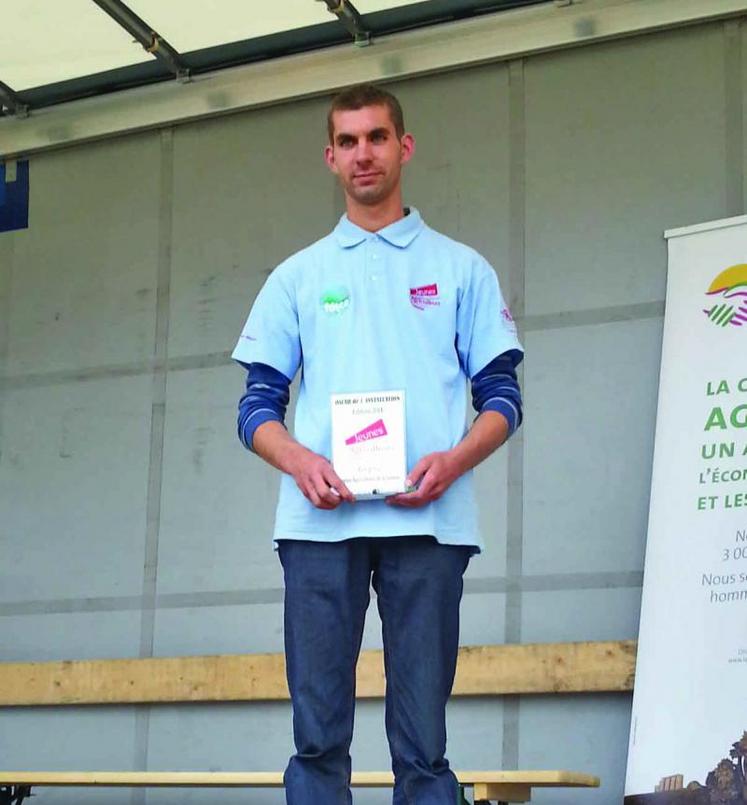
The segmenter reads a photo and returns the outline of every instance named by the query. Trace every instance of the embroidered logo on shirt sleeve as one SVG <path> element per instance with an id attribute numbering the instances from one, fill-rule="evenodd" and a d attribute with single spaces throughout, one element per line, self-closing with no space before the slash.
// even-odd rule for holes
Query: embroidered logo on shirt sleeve
<path id="1" fill-rule="evenodd" d="M 516 332 L 516 325 L 510 310 L 507 306 L 501 309 L 501 318 L 503 322 L 510 331 Z"/>

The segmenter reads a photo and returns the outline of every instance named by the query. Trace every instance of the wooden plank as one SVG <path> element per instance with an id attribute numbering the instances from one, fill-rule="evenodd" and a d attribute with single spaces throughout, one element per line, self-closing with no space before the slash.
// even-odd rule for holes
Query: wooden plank
<path id="1" fill-rule="evenodd" d="M 63 786 L 136 787 L 259 787 L 277 788 L 283 786 L 283 772 L 120 772 L 102 771 L 92 772 L 1 771 L 0 776 L 0 785 Z M 468 786 L 503 786 L 506 790 L 535 787 L 598 787 L 599 778 L 587 774 L 565 771 L 455 771 L 459 782 Z M 351 783 L 354 787 L 388 787 L 394 785 L 392 772 L 353 772 Z"/>
<path id="2" fill-rule="evenodd" d="M 0 706 L 279 700 L 288 698 L 283 654 L 248 654 L 238 655 L 49 662 L 39 663 L 0 663 Z M 456 696 L 590 692 L 616 692 L 633 690 L 636 645 L 633 640 L 582 643 L 496 645 L 461 648 L 454 690 Z M 361 654 L 357 674 L 357 694 L 359 698 L 378 698 L 384 695 L 385 683 L 381 651 L 368 651 Z"/>
<path id="3" fill-rule="evenodd" d="M 491 784 L 520 785 L 529 785 L 533 787 L 598 787 L 600 783 L 599 778 L 591 774 L 562 770 L 528 770 L 488 771 L 455 771 L 460 782 L 472 785 L 476 783 Z"/>
<path id="4" fill-rule="evenodd" d="M 71 661 L 35 663 L 0 663 L 0 705 L 43 705 L 224 701 L 281 700 L 288 698 L 283 654 L 258 654 L 162 658 Z"/>
<path id="5" fill-rule="evenodd" d="M 474 798 L 476 802 L 497 800 L 495 801 L 510 803 L 522 803 L 530 801 L 531 797 L 531 786 L 527 785 L 513 784 L 500 784 L 476 783 L 474 787 Z"/>
<path id="6" fill-rule="evenodd" d="M 283 786 L 283 772 L 110 772 L 106 771 L 94 772 L 12 772 L 0 772 L 0 785 L 23 785 L 53 787 L 226 787 L 257 787 L 278 788 Z"/>
<path id="7" fill-rule="evenodd" d="M 632 690 L 635 672 L 636 641 L 611 641 L 555 644 L 513 644 L 509 645 L 464 647 L 460 649 L 459 661 L 454 687 L 454 695 L 526 694 L 586 692 L 619 692 Z"/>

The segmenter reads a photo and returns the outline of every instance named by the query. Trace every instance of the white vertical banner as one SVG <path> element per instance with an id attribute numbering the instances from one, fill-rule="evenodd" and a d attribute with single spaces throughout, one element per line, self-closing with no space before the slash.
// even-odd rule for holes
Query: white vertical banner
<path id="1" fill-rule="evenodd" d="M 625 805 L 711 803 L 747 804 L 747 555 L 747 216 L 667 231 L 669 261 L 655 445 L 637 663 L 625 795 Z"/>

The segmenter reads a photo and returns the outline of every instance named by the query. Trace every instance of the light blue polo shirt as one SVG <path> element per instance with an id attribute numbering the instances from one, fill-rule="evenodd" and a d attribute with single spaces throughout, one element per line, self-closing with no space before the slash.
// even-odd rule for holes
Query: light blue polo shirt
<path id="1" fill-rule="evenodd" d="M 364 230 L 343 216 L 332 233 L 287 259 L 273 271 L 255 301 L 232 357 L 245 364 L 261 361 L 292 379 L 303 366 L 294 427 L 294 438 L 313 451 L 331 459 L 330 394 L 405 389 L 408 471 L 424 454 L 452 449 L 467 433 L 468 381 L 500 353 L 522 349 L 494 270 L 476 251 L 429 228 L 415 208 L 408 215 L 375 233 Z M 481 547 L 471 471 L 461 477 L 437 500 L 419 508 L 394 507 L 380 500 L 344 504 L 332 511 L 317 509 L 302 495 L 291 476 L 282 475 L 273 539 L 336 541 L 357 537 L 432 535 L 441 543 Z"/>

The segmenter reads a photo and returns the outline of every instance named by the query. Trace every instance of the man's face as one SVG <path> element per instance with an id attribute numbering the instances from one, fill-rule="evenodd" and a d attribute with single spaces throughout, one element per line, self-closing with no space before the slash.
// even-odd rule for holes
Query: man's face
<path id="1" fill-rule="evenodd" d="M 325 160 L 328 166 L 339 178 L 346 195 L 362 205 L 377 205 L 399 191 L 401 166 L 410 159 L 414 150 L 414 141 L 411 135 L 405 134 L 402 138 L 398 138 L 387 107 L 382 105 L 364 107 L 358 110 L 337 111 L 333 114 L 334 132 L 333 143 L 325 148 Z"/>

